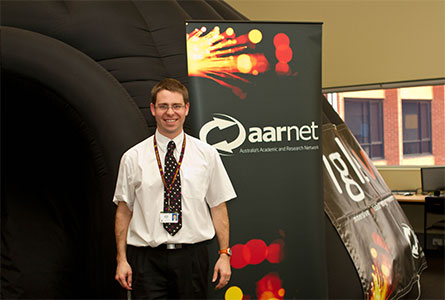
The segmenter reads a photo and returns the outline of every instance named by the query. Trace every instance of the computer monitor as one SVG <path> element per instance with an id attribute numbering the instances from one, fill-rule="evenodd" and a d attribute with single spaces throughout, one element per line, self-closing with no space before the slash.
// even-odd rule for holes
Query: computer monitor
<path id="1" fill-rule="evenodd" d="M 441 191 L 445 190 L 445 165 L 440 167 L 435 167 L 421 168 L 421 174 L 422 188 L 423 192 L 434 192 L 435 195 L 439 195 Z"/>

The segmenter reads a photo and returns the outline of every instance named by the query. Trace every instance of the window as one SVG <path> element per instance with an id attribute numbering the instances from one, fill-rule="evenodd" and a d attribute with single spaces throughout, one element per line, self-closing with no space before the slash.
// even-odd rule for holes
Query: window
<path id="1" fill-rule="evenodd" d="M 345 117 L 345 121 L 348 126 L 362 147 L 367 153 L 370 158 L 374 159 L 379 158 L 379 159 L 384 157 L 383 146 L 383 130 L 382 107 L 382 100 L 378 99 L 344 98 Z"/>
<path id="2" fill-rule="evenodd" d="M 445 147 L 436 146 L 443 144 L 443 124 L 445 124 L 445 100 L 443 96 L 445 92 L 445 78 L 436 81 L 432 81 L 433 85 L 426 85 L 430 81 L 421 82 L 385 83 L 367 86 L 323 89 L 323 92 L 334 91 L 326 96 L 334 109 L 349 127 L 363 148 L 373 160 L 373 165 L 405 165 L 410 166 L 445 165 Z M 381 106 L 381 114 L 373 113 L 377 106 Z M 377 105 L 373 100 L 382 103 Z M 380 120 L 376 124 L 375 119 Z"/>
<path id="3" fill-rule="evenodd" d="M 403 151 L 404 155 L 417 154 L 431 153 L 431 101 L 423 100 L 402 100 L 403 128 Z"/>

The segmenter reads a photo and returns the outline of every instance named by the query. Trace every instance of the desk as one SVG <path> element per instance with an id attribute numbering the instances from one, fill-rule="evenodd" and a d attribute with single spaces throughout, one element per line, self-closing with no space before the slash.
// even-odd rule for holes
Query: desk
<path id="1" fill-rule="evenodd" d="M 399 202 L 408 218 L 416 233 L 421 233 L 423 236 L 423 249 L 434 249 L 438 245 L 443 245 L 444 241 L 443 230 L 435 232 L 433 229 L 430 233 L 433 237 L 427 238 L 427 217 L 427 213 L 432 214 L 426 206 L 431 202 L 426 203 L 426 197 L 435 199 L 442 199 L 443 202 L 443 197 L 436 197 L 429 195 L 413 194 L 415 195 L 408 196 L 397 194 L 393 194 L 397 201 Z M 434 218 L 434 216 L 430 216 L 429 219 L 433 218 L 433 223 L 441 218 Z M 439 240 L 438 244 L 434 245 L 434 240 L 438 240 Z M 423 213 L 423 217 L 420 213 L 420 209 Z M 428 223 L 432 223 L 430 220 Z M 423 226 L 423 230 L 421 229 Z M 443 212 L 443 205 L 442 210 Z"/>
<path id="2" fill-rule="evenodd" d="M 397 194 L 393 194 L 396 199 L 399 203 L 415 203 L 424 204 L 425 202 L 425 198 L 427 195 L 416 194 L 409 196 L 401 195 Z"/>

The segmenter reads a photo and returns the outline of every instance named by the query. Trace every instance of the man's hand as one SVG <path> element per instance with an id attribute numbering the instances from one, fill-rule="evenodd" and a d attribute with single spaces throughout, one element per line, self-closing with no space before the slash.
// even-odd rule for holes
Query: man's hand
<path id="1" fill-rule="evenodd" d="M 116 243 L 117 253 L 116 257 L 117 265 L 115 278 L 120 284 L 124 288 L 128 290 L 132 290 L 132 271 L 131 267 L 128 263 L 126 256 L 126 246 L 127 248 L 126 240 L 129 224 L 132 217 L 132 213 L 128 207 L 125 203 L 121 201 L 118 205 L 116 212 L 115 221 L 115 229 Z"/>
<path id="2" fill-rule="evenodd" d="M 225 202 L 217 206 L 211 208 L 211 213 L 214 226 L 218 242 L 220 249 L 227 249 L 229 246 L 229 222 L 227 208 Z M 226 254 L 220 254 L 219 258 L 215 265 L 213 275 L 212 282 L 216 282 L 219 274 L 219 281 L 215 288 L 217 291 L 225 286 L 226 286 L 229 281 L 231 276 L 230 257 Z"/>
<path id="3" fill-rule="evenodd" d="M 230 279 L 231 275 L 230 258 L 229 256 L 225 254 L 221 254 L 218 260 L 215 265 L 214 270 L 212 281 L 212 282 L 216 282 L 219 273 L 219 281 L 215 288 L 217 290 L 221 289 L 227 285 Z"/>
<path id="4" fill-rule="evenodd" d="M 118 265 L 116 271 L 115 279 L 119 282 L 121 286 L 127 290 L 132 290 L 132 271 L 131 267 L 126 260 L 122 262 L 118 263 Z"/>

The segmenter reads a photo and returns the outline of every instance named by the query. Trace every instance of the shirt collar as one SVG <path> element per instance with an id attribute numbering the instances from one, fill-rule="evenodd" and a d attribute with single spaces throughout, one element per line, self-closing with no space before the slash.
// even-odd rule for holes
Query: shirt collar
<path id="1" fill-rule="evenodd" d="M 158 146 L 164 153 L 165 151 L 166 153 L 168 144 L 172 139 L 169 138 L 163 135 L 162 135 L 157 129 L 155 133 L 156 135 L 156 139 Z M 172 140 L 174 141 L 176 146 L 175 151 L 180 151 L 180 149 L 182 146 L 184 135 L 184 131 L 180 131 L 182 132 Z"/>

